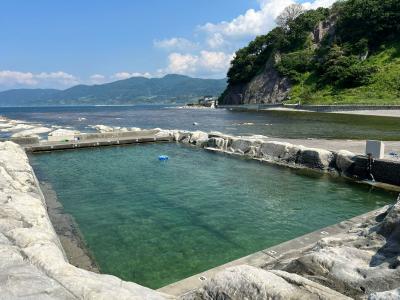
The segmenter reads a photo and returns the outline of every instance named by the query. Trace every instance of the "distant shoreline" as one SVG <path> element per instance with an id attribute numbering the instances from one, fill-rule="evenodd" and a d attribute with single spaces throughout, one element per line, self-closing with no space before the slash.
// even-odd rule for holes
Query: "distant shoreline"
<path id="1" fill-rule="evenodd" d="M 184 104 L 164 103 L 145 103 L 141 104 L 125 104 L 117 105 L 119 104 L 113 105 L 104 104 L 88 105 L 77 105 L 79 104 L 73 105 L 47 105 L 27 106 L 0 106 L 0 110 L 3 108 L 59 108 L 80 107 L 125 107 L 146 106 L 181 106 Z"/>

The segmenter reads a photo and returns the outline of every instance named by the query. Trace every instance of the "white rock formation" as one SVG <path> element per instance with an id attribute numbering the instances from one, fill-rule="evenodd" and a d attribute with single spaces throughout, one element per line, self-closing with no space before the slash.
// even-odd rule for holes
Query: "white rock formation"
<path id="1" fill-rule="evenodd" d="M 104 125 L 98 124 L 100 125 L 89 125 L 89 127 L 95 129 L 99 132 L 101 133 L 118 132 L 124 132 L 135 131 L 139 131 L 143 129 L 137 127 L 133 127 L 127 128 L 128 127 L 110 126 Z"/>
<path id="2" fill-rule="evenodd" d="M 192 132 L 189 143 L 199 146 L 203 146 L 207 144 L 208 142 L 208 134 L 204 132 L 200 131 L 194 131 L 196 132 Z"/>
<path id="3" fill-rule="evenodd" d="M 400 288 L 399 288 L 389 291 L 373 293 L 369 295 L 368 300 L 399 300 L 400 298 Z"/>
<path id="4" fill-rule="evenodd" d="M 335 300 L 346 299 L 351 299 L 331 289 L 300 276 L 282 271 L 266 271 L 262 269 L 244 265 L 240 266 L 228 268 L 218 274 L 202 287 L 197 292 L 186 297 L 183 299 L 230 299 L 234 300 L 247 299 L 329 299 Z"/>
<path id="5" fill-rule="evenodd" d="M 307 167 L 324 170 L 328 169 L 331 165 L 334 158 L 334 156 L 332 152 L 324 149 L 308 148 L 303 148 L 300 152 L 298 160 L 298 163 Z"/>
<path id="6" fill-rule="evenodd" d="M 336 157 L 336 165 L 338 170 L 343 173 L 346 174 L 349 169 L 353 163 L 353 159 L 355 156 L 355 154 L 351 152 L 345 150 L 341 150 L 337 152 Z"/>
<path id="7" fill-rule="evenodd" d="M 0 129 L 3 129 L 1 130 L 5 129 L 13 127 L 14 126 L 8 123 L 0 123 Z"/>
<path id="8" fill-rule="evenodd" d="M 369 215 L 362 223 L 356 225 L 347 232 L 324 238 L 315 244 L 301 249 L 295 249 L 276 257 L 276 259 L 265 263 L 262 269 L 246 266 L 242 266 L 226 269 L 207 282 L 195 292 L 183 297 L 185 299 L 343 299 L 347 297 L 358 299 L 400 299 L 400 197 L 394 206 L 384 208 L 374 214 Z"/>
<path id="9" fill-rule="evenodd" d="M 191 133 L 187 131 L 181 131 L 177 130 L 175 131 L 174 132 L 174 137 L 175 141 L 179 142 L 188 143 L 189 143 L 191 137 Z"/>
<path id="10" fill-rule="evenodd" d="M 40 124 L 36 125 L 31 124 L 21 123 L 10 122 L 9 124 L 13 124 L 12 128 L 8 130 L 11 131 L 27 130 L 35 128 L 37 126 L 41 126 Z"/>
<path id="11" fill-rule="evenodd" d="M 0 146 L 0 299 L 158 299 L 167 299 L 171 297 L 133 283 L 124 281 L 114 276 L 97 274 L 70 265 L 67 260 L 58 238 L 49 219 L 44 200 L 36 181 L 26 155 L 21 147 L 11 142 L 2 142 Z"/>
<path id="12" fill-rule="evenodd" d="M 235 153 L 245 155 L 251 158 L 262 159 L 269 161 L 276 162 L 288 165 L 293 165 L 326 171 L 335 169 L 335 154 L 332 152 L 327 150 L 314 148 L 309 148 L 299 145 L 295 145 L 288 143 L 272 141 L 266 141 L 266 137 L 262 136 L 235 137 L 217 133 L 210 133 L 207 144 L 203 142 L 201 145 L 205 145 L 209 148 L 229 153 Z"/>
<path id="13" fill-rule="evenodd" d="M 39 134 L 47 133 L 51 131 L 52 130 L 51 128 L 43 127 L 35 127 L 33 128 L 24 130 L 16 132 L 17 133 L 12 134 L 12 137 L 35 137 L 39 136 Z"/>
<path id="14" fill-rule="evenodd" d="M 50 133 L 49 132 L 49 136 L 55 136 L 53 137 L 60 136 L 72 136 L 76 134 L 80 134 L 80 131 L 73 130 L 67 129 L 61 129 L 63 128 L 55 130 Z"/>
<path id="15" fill-rule="evenodd" d="M 247 154 L 252 149 L 253 143 L 253 142 L 247 139 L 239 138 L 234 138 L 230 144 L 230 147 L 233 152 L 241 154 Z"/>
<path id="16" fill-rule="evenodd" d="M 271 142 L 266 142 L 261 145 L 260 149 L 260 153 L 263 157 L 268 158 L 271 160 L 281 160 L 285 161 L 289 163 L 295 163 L 300 152 L 304 147 L 300 146 L 296 146 L 289 143 L 270 141 Z"/>
<path id="17" fill-rule="evenodd" d="M 175 132 L 176 131 L 170 130 L 166 130 L 156 129 L 154 130 L 159 130 L 155 135 L 156 138 L 174 138 Z"/>
<path id="18" fill-rule="evenodd" d="M 68 135 L 72 134 L 72 135 L 77 133 L 75 130 L 74 133 L 70 132 L 66 129 L 60 130 L 53 130 L 56 129 L 60 129 L 63 127 L 57 126 L 46 127 L 41 124 L 37 123 L 27 122 L 19 120 L 14 120 L 2 117 L 0 117 L 0 131 L 3 132 L 10 133 L 12 138 L 22 138 L 33 137 L 40 138 L 42 134 L 49 133 L 50 136 L 61 135 Z"/>
<path id="19" fill-rule="evenodd" d="M 110 126 L 103 125 L 99 124 L 101 125 L 92 125 L 88 127 L 90 127 L 94 129 L 95 129 L 101 133 L 111 132 L 115 131 L 115 128 Z"/>

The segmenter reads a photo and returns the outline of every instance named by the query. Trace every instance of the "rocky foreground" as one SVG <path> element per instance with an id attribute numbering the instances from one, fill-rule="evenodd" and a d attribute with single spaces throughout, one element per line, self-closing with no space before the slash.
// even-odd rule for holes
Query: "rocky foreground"
<path id="1" fill-rule="evenodd" d="M 165 299 L 170 297 L 131 282 L 126 282 L 116 277 L 108 275 L 101 275 L 78 268 L 69 264 L 48 216 L 45 203 L 25 153 L 21 147 L 11 142 L 2 142 L 0 146 L 0 299 Z"/>
<path id="2" fill-rule="evenodd" d="M 372 217 L 359 224 L 347 232 L 322 239 L 314 245 L 301 249 L 294 249 L 277 257 L 260 268 L 245 265 L 228 268 L 203 283 L 200 288 L 179 298 L 184 299 L 351 299 L 400 299 L 400 199 L 395 205 L 383 208 Z M 24 150 L 13 142 L 2 142 L 0 146 L 0 299 L 172 299 L 173 297 L 109 275 L 102 275 L 83 270 L 69 264 L 65 254 L 48 216 L 45 202 Z M 304 167 L 336 173 L 347 173 L 355 161 L 354 154 L 347 152 L 335 152 L 264 140 L 256 136 L 245 138 L 228 136 L 218 133 L 191 132 L 159 130 L 154 136 L 166 136 L 175 141 L 226 153 L 246 156 L 250 158 L 296 167 Z"/>
<path id="3" fill-rule="evenodd" d="M 296 249 L 277 258 L 271 263 L 265 264 L 262 269 L 244 265 L 226 269 L 207 282 L 198 290 L 182 297 L 182 299 L 309 299 L 400 299 L 400 197 L 394 206 L 384 208 L 374 216 L 345 233 L 322 239 L 313 246 L 302 249 Z M 264 142 L 261 136 L 239 138 L 216 133 L 172 131 L 168 133 L 177 141 L 227 153 L 231 153 L 294 167 L 304 167 L 346 175 L 354 166 L 356 158 L 353 153 L 346 151 L 334 152 L 272 141 Z"/>
<path id="4" fill-rule="evenodd" d="M 15 139 L 22 138 L 36 138 L 40 139 L 44 135 L 62 135 L 68 133 L 79 133 L 79 131 L 73 130 L 69 127 L 70 128 L 64 128 L 60 126 L 52 125 L 54 126 L 47 127 L 40 123 L 32 122 L 26 122 L 26 121 L 10 119 L 0 115 L 0 133 L 4 133 L 10 135 L 10 137 Z"/>
<path id="5" fill-rule="evenodd" d="M 400 262 L 399 258 L 400 250 L 400 198 L 395 205 L 383 208 L 376 216 L 342 234 L 322 239 L 314 245 L 301 249 L 294 249 L 260 268 L 245 265 L 229 268 L 219 273 L 196 291 L 181 297 L 186 300 L 203 299 L 364 299 L 400 299 Z"/>

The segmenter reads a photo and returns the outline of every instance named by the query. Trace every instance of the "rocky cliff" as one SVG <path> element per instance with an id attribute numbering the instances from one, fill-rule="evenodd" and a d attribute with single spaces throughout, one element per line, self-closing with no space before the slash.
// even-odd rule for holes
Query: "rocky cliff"
<path id="1" fill-rule="evenodd" d="M 267 62 L 263 71 L 251 80 L 250 82 L 228 86 L 219 103 L 221 105 L 230 105 L 253 104 L 268 104 L 280 103 L 287 98 L 290 91 L 291 85 L 289 78 L 280 75 L 274 66 L 275 62 L 279 60 L 279 56 L 277 55 Z"/>
<path id="2" fill-rule="evenodd" d="M 400 5 L 398 0 L 386 0 L 384 6 L 380 0 L 365 1 L 361 0 L 336 1 L 330 8 L 321 8 L 303 11 L 293 18 L 286 18 L 290 12 L 290 6 L 278 17 L 283 22 L 266 34 L 258 36 L 246 46 L 238 50 L 227 74 L 229 85 L 220 98 L 220 104 L 228 105 L 284 102 L 294 104 L 341 104 L 345 105 L 350 104 L 399 104 L 397 79 L 400 75 L 399 59 L 400 43 L 400 17 L 398 13 Z"/>
<path id="3" fill-rule="evenodd" d="M 281 103 L 288 98 L 293 85 L 292 81 L 288 76 L 284 76 L 277 70 L 276 65 L 280 63 L 282 58 L 280 53 L 277 52 L 269 58 L 263 69 L 263 71 L 254 77 L 247 83 L 229 84 L 219 101 L 219 105 L 263 104 L 272 104 Z M 309 33 L 311 43 L 310 48 L 314 50 L 319 47 L 325 36 L 329 35 L 333 35 L 335 22 L 333 17 L 329 19 L 319 22 L 312 32 Z"/>

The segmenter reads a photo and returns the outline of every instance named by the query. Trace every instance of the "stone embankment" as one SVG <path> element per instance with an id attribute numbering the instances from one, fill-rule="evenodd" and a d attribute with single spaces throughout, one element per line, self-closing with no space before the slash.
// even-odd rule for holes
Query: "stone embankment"
<path id="1" fill-rule="evenodd" d="M 289 251 L 272 259 L 260 268 L 244 265 L 228 268 L 218 273 L 196 290 L 181 297 L 185 300 L 218 299 L 368 299 L 373 300 L 382 299 L 400 299 L 400 199 L 395 205 L 383 208 L 372 217 L 341 234 L 324 238 L 310 246 Z"/>
<path id="2" fill-rule="evenodd" d="M 262 267 L 257 268 L 246 265 L 229 268 L 219 273 L 197 290 L 181 297 L 185 299 L 347 299 L 351 298 L 366 299 L 400 299 L 400 198 L 395 205 L 383 208 L 376 216 L 342 234 L 325 238 L 313 245 L 302 249 L 294 249 Z M 215 151 L 246 156 L 252 158 L 294 167 L 302 167 L 360 178 L 369 177 L 371 171 L 377 179 L 398 185 L 400 164 L 394 162 L 379 160 L 372 163 L 372 168 L 368 167 L 369 162 L 365 158 L 346 151 L 335 152 L 278 142 L 264 141 L 262 136 L 256 136 L 243 138 L 214 133 L 175 131 L 162 131 L 157 135 L 171 135 L 175 141 L 194 145 Z"/>
<path id="3" fill-rule="evenodd" d="M 130 282 L 126 282 L 114 276 L 97 274 L 75 267 L 68 263 L 66 256 L 47 214 L 46 205 L 39 187 L 26 155 L 20 146 L 11 142 L 2 142 L 0 148 L 0 299 L 158 299 L 167 299 L 171 297 Z"/>
<path id="4" fill-rule="evenodd" d="M 217 132 L 207 133 L 199 131 L 194 132 L 174 130 L 170 131 L 166 130 L 161 130 L 156 136 L 161 137 L 165 137 L 169 136 L 177 142 L 199 146 L 208 150 L 243 156 L 253 159 L 295 168 L 307 168 L 353 178 L 359 180 L 372 180 L 383 183 L 400 186 L 400 162 L 396 161 L 382 159 L 370 160 L 364 156 L 358 155 L 345 150 L 331 151 L 323 149 L 306 147 L 301 145 L 295 145 L 284 142 L 271 141 L 262 136 L 258 136 L 240 137 L 227 135 Z"/>
<path id="5" fill-rule="evenodd" d="M 53 125 L 49 127 L 47 127 L 40 123 L 32 122 L 26 122 L 26 121 L 10 119 L 0 115 L 0 136 L 6 137 L 15 142 L 19 144 L 33 144 L 38 143 L 46 136 L 53 136 L 71 134 L 79 134 L 80 132 L 76 130 L 72 130 L 71 128 L 64 128 L 60 126 Z"/>
<path id="6" fill-rule="evenodd" d="M 201 287 L 180 297 L 182 299 L 394 299 L 400 299 L 400 199 L 397 204 L 384 208 L 373 216 L 343 233 L 323 238 L 315 244 L 283 253 L 266 262 L 261 268 L 243 265 L 225 269 L 215 276 L 204 281 Z M 69 263 L 49 218 L 43 196 L 25 153 L 21 147 L 11 142 L 2 142 L 0 149 L 0 298 L 9 299 L 21 298 L 30 299 L 172 299 L 173 297 L 109 275 L 101 275 L 75 267 Z M 243 156 L 253 159 L 298 168 L 308 168 L 362 179 L 372 171 L 375 178 L 395 178 L 399 173 L 398 163 L 381 160 L 373 162 L 372 169 L 366 159 L 346 151 L 330 151 L 266 140 L 263 136 L 235 137 L 215 132 L 211 133 L 155 129 L 154 139 L 169 140 L 204 148 L 208 150 Z"/>

